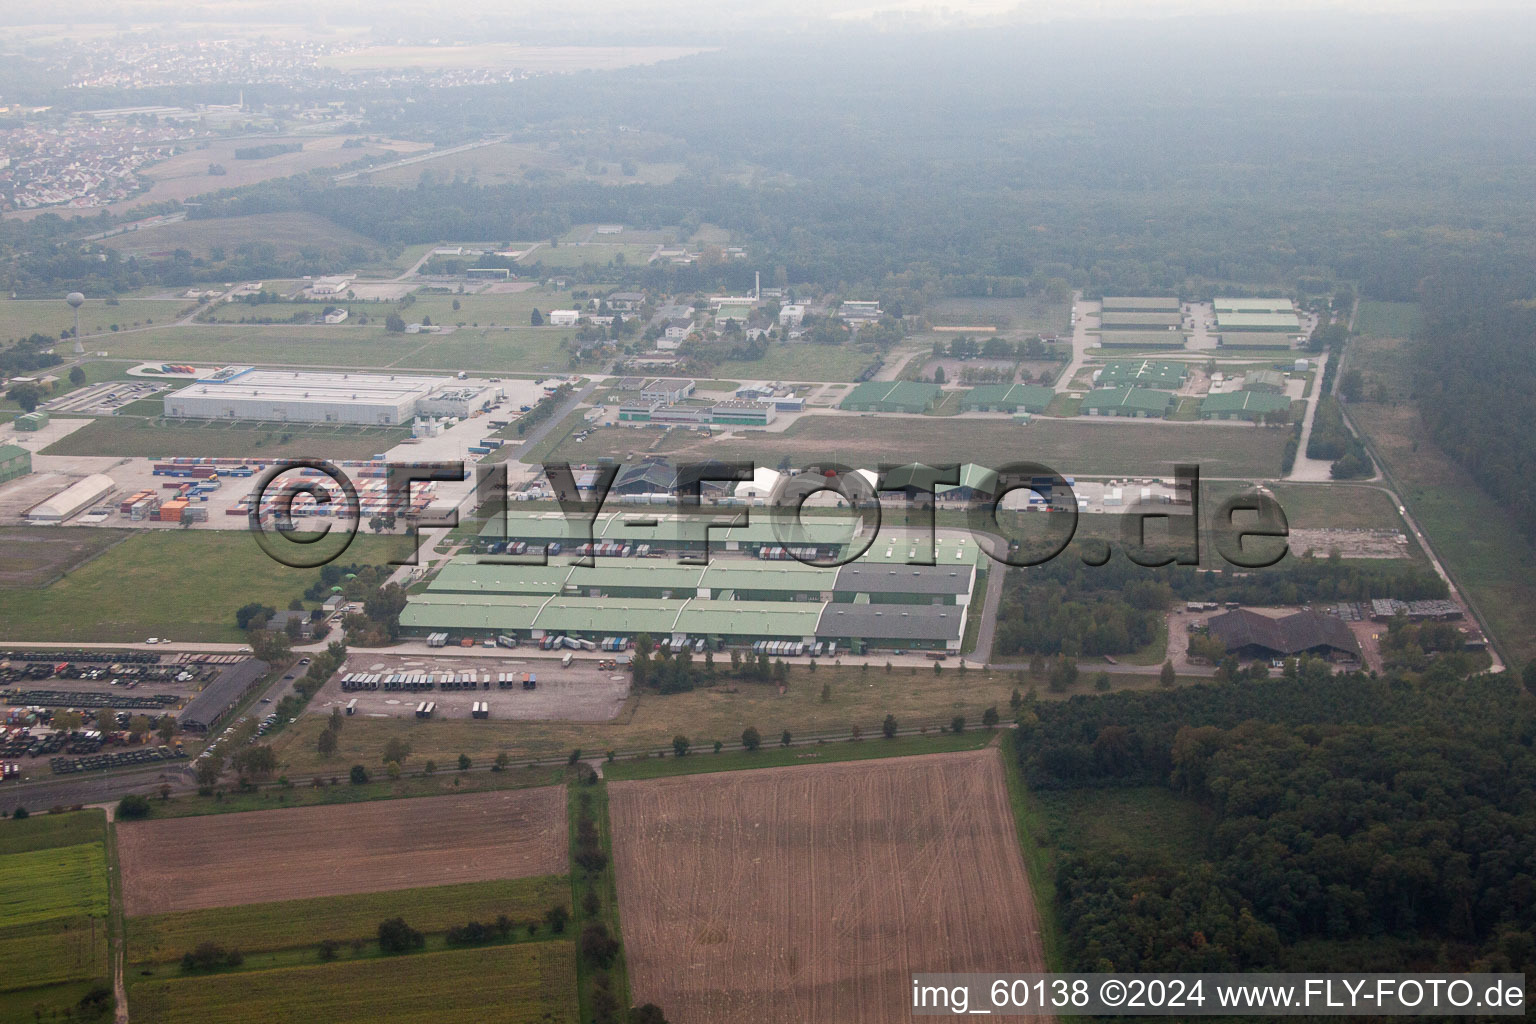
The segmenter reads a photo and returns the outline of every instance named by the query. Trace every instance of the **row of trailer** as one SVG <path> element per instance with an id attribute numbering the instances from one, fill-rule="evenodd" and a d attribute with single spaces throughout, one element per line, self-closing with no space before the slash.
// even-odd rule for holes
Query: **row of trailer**
<path id="1" fill-rule="evenodd" d="M 531 543 L 518 540 L 517 541 L 493 542 L 488 549 L 488 553 L 492 555 L 520 555 L 534 553 L 538 553 L 541 547 L 545 549 L 544 554 L 548 556 L 559 555 L 563 549 L 561 543 L 553 541 L 542 544 L 538 542 Z"/>
<path id="2" fill-rule="evenodd" d="M 824 642 L 819 641 L 809 644 L 798 641 L 756 641 L 752 646 L 752 654 L 757 655 L 766 655 L 771 657 L 784 656 L 798 656 L 809 655 L 813 657 L 835 657 L 838 648 L 837 641 Z"/>
<path id="3" fill-rule="evenodd" d="M 371 691 L 396 692 L 459 691 L 491 689 L 491 673 L 474 671 L 439 672 L 407 671 L 394 673 L 347 673 L 341 680 L 342 692 Z"/>
<path id="4" fill-rule="evenodd" d="M 571 651 L 581 650 L 594 651 L 598 649 L 598 645 L 596 641 L 563 635 L 548 634 L 538 640 L 539 649 L 547 651 L 564 649 Z"/>

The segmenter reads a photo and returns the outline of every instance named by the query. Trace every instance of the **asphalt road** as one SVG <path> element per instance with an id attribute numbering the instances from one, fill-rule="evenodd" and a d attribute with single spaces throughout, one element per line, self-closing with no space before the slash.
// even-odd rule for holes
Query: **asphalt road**
<path id="1" fill-rule="evenodd" d="M 35 813 L 56 806 L 67 807 L 112 802 L 130 793 L 154 793 L 166 782 L 178 790 L 191 786 L 191 777 L 182 770 L 186 762 L 182 761 L 170 766 L 158 766 L 140 771 L 106 775 L 90 774 L 55 780 L 50 778 L 30 783 L 0 785 L 0 810 L 9 815 L 19 806 Z"/>

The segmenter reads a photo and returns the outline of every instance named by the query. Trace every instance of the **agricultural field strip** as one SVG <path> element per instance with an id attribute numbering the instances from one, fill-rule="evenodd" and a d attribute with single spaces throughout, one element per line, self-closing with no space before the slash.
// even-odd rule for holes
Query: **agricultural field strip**
<path id="1" fill-rule="evenodd" d="M 333 1024 L 430 1024 L 450 1020 L 472 1020 L 495 1024 L 576 1024 L 574 947 L 569 941 L 550 941 L 198 977 L 143 980 L 131 986 L 130 997 L 135 1024 Z"/>
<path id="2" fill-rule="evenodd" d="M 682 1024 L 734 1019 L 875 1024 L 908 1019 L 905 994 L 913 971 L 1044 970 L 1043 948 L 995 749 L 984 751 L 610 784 L 609 789 L 615 836 L 615 859 L 634 1001 L 654 1001 Z"/>
<path id="3" fill-rule="evenodd" d="M 380 920 L 401 915 L 414 927 L 430 935 L 471 920 L 490 922 L 503 913 L 517 922 L 539 918 L 551 905 L 569 903 L 569 884 L 561 874 L 536 877 L 343 895 L 187 911 L 129 919 L 127 926 L 127 960 L 132 963 L 169 962 L 202 942 L 211 941 L 248 953 L 297 948 L 329 938 L 341 941 L 372 936 Z"/>
<path id="4" fill-rule="evenodd" d="M 107 909 L 107 880 L 104 845 L 96 842 L 0 856 L 0 928 L 27 925 L 55 918 L 87 914 L 105 916 Z"/>
<path id="5" fill-rule="evenodd" d="M 424 881 L 465 882 L 559 874 L 567 869 L 563 787 L 542 788 L 375 802 L 342 806 L 319 806 L 226 815 L 123 823 L 118 830 L 125 910 L 130 917 L 187 910 L 343 894 L 419 888 Z"/>
<path id="6" fill-rule="evenodd" d="M 0 991 L 11 991 L 100 976 L 106 971 L 107 943 L 107 869 L 102 816 L 96 813 L 38 817 L 4 823 L 0 830 Z"/>

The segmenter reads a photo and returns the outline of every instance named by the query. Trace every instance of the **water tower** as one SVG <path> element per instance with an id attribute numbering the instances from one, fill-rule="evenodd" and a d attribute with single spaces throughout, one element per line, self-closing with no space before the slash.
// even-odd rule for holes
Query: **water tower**
<path id="1" fill-rule="evenodd" d="M 80 317 L 79 310 L 85 300 L 84 294 L 77 291 L 67 294 L 66 301 L 74 310 L 74 343 L 73 352 L 76 356 L 85 354 L 80 333 Z"/>

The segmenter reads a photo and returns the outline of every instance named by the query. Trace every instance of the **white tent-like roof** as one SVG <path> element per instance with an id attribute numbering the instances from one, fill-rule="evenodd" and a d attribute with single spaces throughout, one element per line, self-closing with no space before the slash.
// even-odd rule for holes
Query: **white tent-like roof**
<path id="1" fill-rule="evenodd" d="M 753 478 L 749 481 L 743 481 L 737 484 L 733 494 L 738 498 L 756 498 L 767 499 L 773 494 L 782 476 L 777 470 L 763 466 L 755 467 Z"/>
<path id="2" fill-rule="evenodd" d="M 27 514 L 27 519 L 36 522 L 63 522 L 113 491 L 117 484 L 109 477 L 101 474 L 92 474 L 76 482 L 35 506 Z"/>

